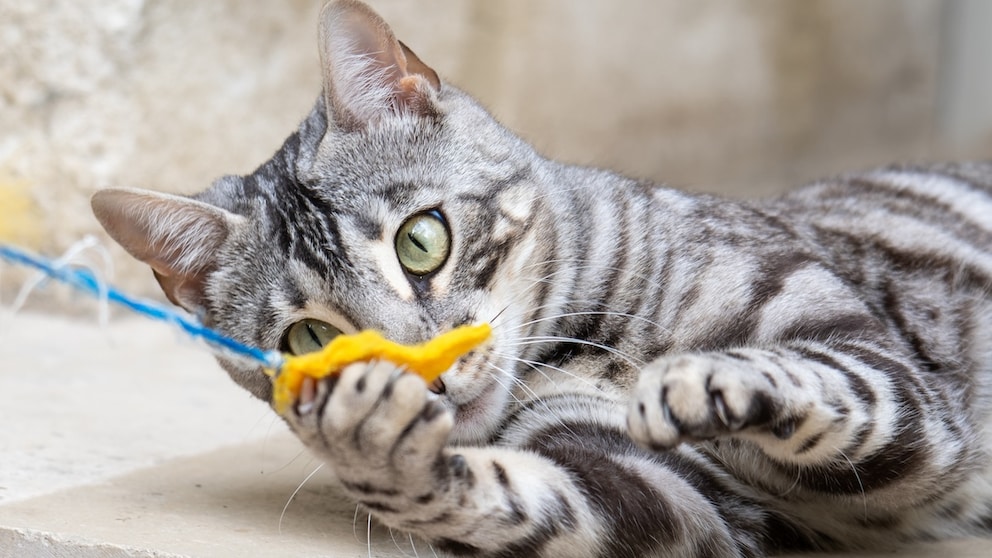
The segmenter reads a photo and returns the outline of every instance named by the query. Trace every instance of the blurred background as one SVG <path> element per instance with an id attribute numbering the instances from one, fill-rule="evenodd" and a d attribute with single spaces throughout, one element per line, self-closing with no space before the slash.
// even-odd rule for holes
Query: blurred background
<path id="1" fill-rule="evenodd" d="M 747 0 L 616 0 L 369 0 L 405 42 L 445 78 L 473 94 L 502 121 L 550 156 L 575 163 L 608 167 L 685 189 L 741 197 L 771 194 L 821 176 L 893 162 L 992 158 L 992 2 L 981 0 Z M 128 186 L 183 193 L 201 190 L 220 174 L 247 173 L 270 156 L 310 108 L 321 86 L 315 37 L 319 0 L 246 1 L 146 0 L 0 0 L 0 239 L 56 255 L 98 227 L 89 210 L 88 196 L 106 186 Z M 115 282 L 144 295 L 158 293 L 150 273 L 114 246 Z M 19 281 L 5 268 L 0 279 L 0 302 L 9 301 Z"/>

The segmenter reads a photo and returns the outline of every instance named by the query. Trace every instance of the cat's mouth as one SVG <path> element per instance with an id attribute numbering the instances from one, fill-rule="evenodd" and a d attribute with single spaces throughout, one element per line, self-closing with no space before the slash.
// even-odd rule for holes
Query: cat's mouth
<path id="1" fill-rule="evenodd" d="M 437 393 L 436 389 L 441 389 L 440 395 L 445 400 L 447 408 L 454 414 L 454 424 L 451 434 L 453 441 L 470 443 L 488 439 L 501 422 L 503 413 L 509 393 L 505 386 L 488 368 L 500 369 L 489 364 L 493 354 L 490 349 L 474 350 L 461 358 L 461 362 L 444 374 L 440 384 L 433 384 L 428 388 Z"/>
<path id="2" fill-rule="evenodd" d="M 471 442 L 481 440 L 488 437 L 499 420 L 498 410 L 502 407 L 501 402 L 501 391 L 497 384 L 492 384 L 470 399 L 457 403 L 448 398 L 448 403 L 454 415 L 454 425 L 451 435 L 453 440 L 457 442 Z"/>

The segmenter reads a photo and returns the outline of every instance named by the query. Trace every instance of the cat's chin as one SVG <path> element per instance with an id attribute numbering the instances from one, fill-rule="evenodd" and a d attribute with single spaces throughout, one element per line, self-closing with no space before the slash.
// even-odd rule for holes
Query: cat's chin
<path id="1" fill-rule="evenodd" d="M 451 434 L 451 441 L 458 443 L 468 443 L 488 440 L 500 424 L 506 400 L 507 394 L 498 383 L 493 382 L 488 386 L 477 396 L 470 400 L 460 404 L 455 404 L 449 400 L 448 402 L 454 413 L 454 424 Z"/>

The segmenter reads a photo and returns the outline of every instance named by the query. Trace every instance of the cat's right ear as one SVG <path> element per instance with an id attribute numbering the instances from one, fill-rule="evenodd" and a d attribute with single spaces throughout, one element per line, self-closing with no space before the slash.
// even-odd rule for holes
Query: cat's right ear
<path id="1" fill-rule="evenodd" d="M 320 14 L 320 54 L 323 71 L 323 82 L 328 121 L 336 127 L 345 131 L 358 130 L 383 117 L 406 112 L 428 116 L 434 109 L 434 102 L 441 85 L 436 72 L 425 64 L 407 47 L 397 40 L 388 24 L 370 8 L 357 0 L 339 0 L 325 5 Z"/>
<path id="2" fill-rule="evenodd" d="M 160 285 L 169 300 L 195 314 L 199 314 L 205 309 L 205 284 L 207 275 L 215 268 L 217 253 L 240 217 L 216 207 L 192 199 L 161 193 L 131 189 L 104 189 L 93 195 L 91 203 L 94 214 L 107 233 L 135 258 L 151 266 Z"/>

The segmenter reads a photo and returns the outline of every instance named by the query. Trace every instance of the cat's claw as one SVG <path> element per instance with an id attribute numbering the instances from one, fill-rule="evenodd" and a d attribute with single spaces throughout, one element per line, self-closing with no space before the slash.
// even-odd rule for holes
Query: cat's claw
<path id="1" fill-rule="evenodd" d="M 307 377 L 302 381 L 296 408 L 297 413 L 301 415 L 307 414 L 313 410 L 314 406 L 314 402 L 317 392 L 317 380 Z"/>

